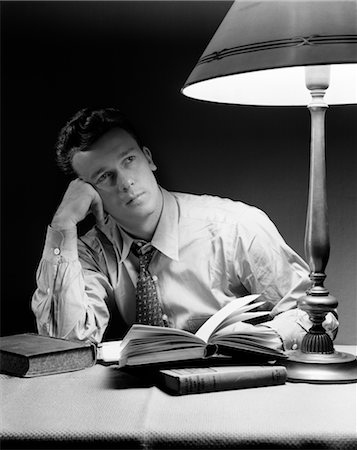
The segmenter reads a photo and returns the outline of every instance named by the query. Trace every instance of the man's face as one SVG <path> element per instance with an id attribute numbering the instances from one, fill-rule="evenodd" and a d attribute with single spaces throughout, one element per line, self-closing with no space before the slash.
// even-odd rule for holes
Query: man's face
<path id="1" fill-rule="evenodd" d="M 79 177 L 93 186 L 99 194 L 103 202 L 104 210 L 116 219 L 119 224 L 129 231 L 136 228 L 140 220 L 144 221 L 148 220 L 157 221 L 161 212 L 162 202 L 162 195 L 153 172 L 157 169 L 153 162 L 150 151 L 145 147 L 141 149 L 133 137 L 125 131 L 119 128 L 113 128 L 96 141 L 86 152 L 79 152 L 74 155 L 72 162 L 73 167 Z"/>

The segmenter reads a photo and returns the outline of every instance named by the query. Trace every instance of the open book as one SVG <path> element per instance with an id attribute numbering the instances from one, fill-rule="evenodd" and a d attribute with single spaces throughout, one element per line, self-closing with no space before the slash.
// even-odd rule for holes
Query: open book
<path id="1" fill-rule="evenodd" d="M 285 356 L 281 350 L 277 350 L 277 336 L 267 327 L 256 327 L 241 322 L 267 315 L 268 311 L 251 311 L 264 303 L 262 302 L 254 302 L 260 295 L 249 295 L 244 297 L 233 300 L 206 321 L 195 334 L 180 329 L 134 324 L 121 342 L 102 343 L 99 347 L 98 359 L 109 361 L 113 360 L 113 354 L 120 367 L 173 362 L 206 358 L 219 355 L 230 355 L 240 352 L 252 355 L 263 356 L 267 359 L 277 359 Z"/>

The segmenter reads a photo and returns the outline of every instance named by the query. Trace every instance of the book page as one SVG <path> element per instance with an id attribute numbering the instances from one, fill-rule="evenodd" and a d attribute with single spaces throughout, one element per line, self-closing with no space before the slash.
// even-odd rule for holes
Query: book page
<path id="1" fill-rule="evenodd" d="M 280 340 L 276 334 L 272 330 L 267 327 L 261 326 L 256 326 L 242 322 L 237 322 L 228 326 L 228 327 L 217 332 L 210 338 L 210 342 L 219 346 L 219 347 L 222 352 L 222 346 L 233 349 L 251 351 L 274 356 L 283 356 L 284 352 L 279 348 L 281 344 Z"/>
<path id="2" fill-rule="evenodd" d="M 173 351 L 183 351 L 188 357 L 191 350 L 198 352 L 194 349 L 200 348 L 202 353 L 206 343 L 193 334 L 187 331 L 178 329 L 155 326 L 151 326 L 139 324 L 134 324 L 129 330 L 122 342 L 121 347 L 121 352 L 120 356 L 122 360 L 129 363 L 135 358 L 145 360 L 149 357 L 154 360 L 154 354 L 163 354 L 157 358 L 162 358 L 166 352 Z"/>
<path id="3" fill-rule="evenodd" d="M 190 347 L 184 348 L 175 348 L 171 350 L 158 351 L 153 353 L 148 352 L 137 354 L 130 353 L 130 355 L 126 355 L 124 351 L 121 358 L 119 361 L 119 367 L 144 365 L 162 363 L 167 363 L 174 362 L 176 365 L 178 361 L 195 360 L 202 359 L 204 355 L 204 346 L 194 347 Z"/>
<path id="4" fill-rule="evenodd" d="M 184 340 L 190 342 L 198 342 L 199 340 L 195 335 L 187 331 L 174 328 L 156 326 L 152 326 L 139 324 L 134 324 L 129 330 L 125 336 L 123 340 L 123 347 L 130 341 L 142 339 L 145 340 L 153 340 L 154 342 L 160 340 L 165 341 L 180 341 Z"/>
<path id="5" fill-rule="evenodd" d="M 223 321 L 233 314 L 238 316 L 240 312 L 242 313 L 255 308 L 264 303 L 253 303 L 261 294 L 252 294 L 254 295 L 249 295 L 239 298 L 234 299 L 225 306 L 215 314 L 208 319 L 199 329 L 195 334 L 199 338 L 206 342 L 208 342 L 210 336 Z M 254 317 L 267 314 L 265 312 L 257 312 Z"/>
<path id="6" fill-rule="evenodd" d="M 98 345 L 97 354 L 97 359 L 106 362 L 118 362 L 121 356 L 122 346 L 122 340 L 118 340 L 116 341 L 111 341 L 103 342 Z"/>
<path id="7" fill-rule="evenodd" d="M 242 322 L 259 317 L 269 316 L 268 311 L 258 311 L 248 312 L 253 308 L 255 308 L 264 303 L 260 302 L 257 303 L 251 304 L 244 307 L 243 308 L 233 312 L 227 317 L 219 324 L 217 326 L 213 331 L 210 336 L 210 340 L 214 336 L 221 331 L 224 333 L 231 333 L 230 327 Z"/>

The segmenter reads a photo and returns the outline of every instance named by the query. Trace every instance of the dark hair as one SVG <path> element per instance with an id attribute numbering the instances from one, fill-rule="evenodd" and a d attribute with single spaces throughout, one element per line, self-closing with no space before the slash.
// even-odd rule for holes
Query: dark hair
<path id="1" fill-rule="evenodd" d="M 129 133 L 136 141 L 141 149 L 142 143 L 136 132 L 125 116 L 118 109 L 112 108 L 95 109 L 93 108 L 84 108 L 76 113 L 66 124 L 61 130 L 58 136 L 55 148 L 56 152 L 56 160 L 58 165 L 65 173 L 73 175 L 75 172 L 72 165 L 73 156 L 80 151 L 87 151 L 90 146 L 104 134 L 111 129 L 115 127 L 119 127 Z"/>

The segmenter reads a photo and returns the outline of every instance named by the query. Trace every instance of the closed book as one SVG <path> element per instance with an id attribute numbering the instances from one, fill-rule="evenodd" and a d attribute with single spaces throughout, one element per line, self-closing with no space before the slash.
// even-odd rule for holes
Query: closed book
<path id="1" fill-rule="evenodd" d="M 72 341 L 29 333 L 15 335 L 0 337 L 0 369 L 1 373 L 23 377 L 33 377 L 73 371 L 90 367 L 96 363 L 96 349 L 93 343 L 78 341 Z"/>
<path id="2" fill-rule="evenodd" d="M 287 371 L 284 366 L 274 365 L 238 365 L 236 366 L 194 367 L 159 370 L 157 376 L 157 382 L 158 386 L 172 394 L 178 395 L 193 394 L 208 392 L 258 387 L 265 386 L 280 385 L 286 383 Z"/>

